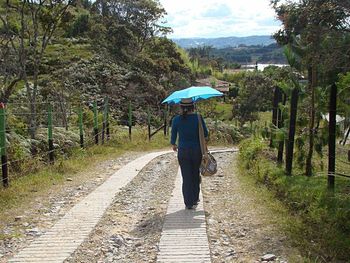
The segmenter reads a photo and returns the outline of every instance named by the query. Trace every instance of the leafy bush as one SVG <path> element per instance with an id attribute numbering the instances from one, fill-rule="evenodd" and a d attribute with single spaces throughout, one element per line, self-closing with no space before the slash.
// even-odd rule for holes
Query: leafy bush
<path id="1" fill-rule="evenodd" d="M 230 143 L 237 143 L 243 139 L 244 137 L 242 133 L 239 128 L 231 124 L 228 124 L 224 122 L 220 121 L 214 121 L 211 119 L 207 118 L 206 120 L 206 124 L 210 134 L 210 138 L 211 142 Z"/>

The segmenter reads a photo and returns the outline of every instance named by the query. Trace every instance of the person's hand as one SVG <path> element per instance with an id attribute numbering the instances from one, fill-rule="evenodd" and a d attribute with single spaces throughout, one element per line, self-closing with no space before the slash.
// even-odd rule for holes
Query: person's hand
<path id="1" fill-rule="evenodd" d="M 173 151 L 177 152 L 178 148 L 176 144 L 172 145 L 172 147 Z"/>

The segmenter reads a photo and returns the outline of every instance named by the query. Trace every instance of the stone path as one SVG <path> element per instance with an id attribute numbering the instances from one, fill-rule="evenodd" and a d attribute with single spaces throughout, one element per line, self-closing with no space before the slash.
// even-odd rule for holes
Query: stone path
<path id="1" fill-rule="evenodd" d="M 11 262 L 62 262 L 74 252 L 78 247 L 89 235 L 89 234 L 101 218 L 114 199 L 115 195 L 119 192 L 121 188 L 127 185 L 149 161 L 163 154 L 169 153 L 169 151 L 164 152 L 156 152 L 145 155 L 129 163 L 123 167 L 114 174 L 101 185 L 74 207 L 48 231 L 8 261 Z"/>
<path id="2" fill-rule="evenodd" d="M 181 172 L 179 168 L 174 190 L 170 199 L 161 237 L 159 247 L 157 262 L 189 262 L 193 263 L 200 262 L 211 262 L 209 247 L 206 229 L 205 213 L 203 207 L 203 201 L 202 194 L 200 194 L 200 200 L 202 200 L 197 207 L 196 210 L 185 210 L 183 200 L 181 186 L 182 185 Z"/>

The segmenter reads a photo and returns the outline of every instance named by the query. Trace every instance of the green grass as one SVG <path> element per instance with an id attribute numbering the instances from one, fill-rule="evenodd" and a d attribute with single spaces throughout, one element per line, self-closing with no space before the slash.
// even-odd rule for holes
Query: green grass
<path id="1" fill-rule="evenodd" d="M 304 251 L 306 256 L 313 258 L 313 262 L 346 262 L 350 257 L 350 208 L 349 179 L 337 177 L 335 191 L 330 193 L 327 189 L 327 178 L 323 176 L 308 177 L 297 175 L 302 173 L 296 169 L 293 170 L 293 175 L 289 177 L 284 174 L 283 167 L 278 167 L 269 156 L 273 156 L 277 153 L 268 149 L 265 142 L 258 138 L 242 141 L 240 149 L 240 171 L 246 175 L 251 177 L 258 182 L 266 186 L 277 198 L 283 202 L 288 209 L 295 220 L 289 222 L 286 227 L 294 242 L 297 245 Z"/>

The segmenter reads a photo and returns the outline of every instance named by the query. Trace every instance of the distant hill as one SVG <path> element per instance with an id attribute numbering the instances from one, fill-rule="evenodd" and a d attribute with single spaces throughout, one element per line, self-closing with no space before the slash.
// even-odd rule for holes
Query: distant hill
<path id="1" fill-rule="evenodd" d="M 211 46 L 218 49 L 230 47 L 236 47 L 240 45 L 253 46 L 261 45 L 265 46 L 276 43 L 276 42 L 271 36 L 267 35 L 259 36 L 237 37 L 231 37 L 209 38 L 189 38 L 171 39 L 176 43 L 183 48 L 188 48 L 202 46 Z"/>

